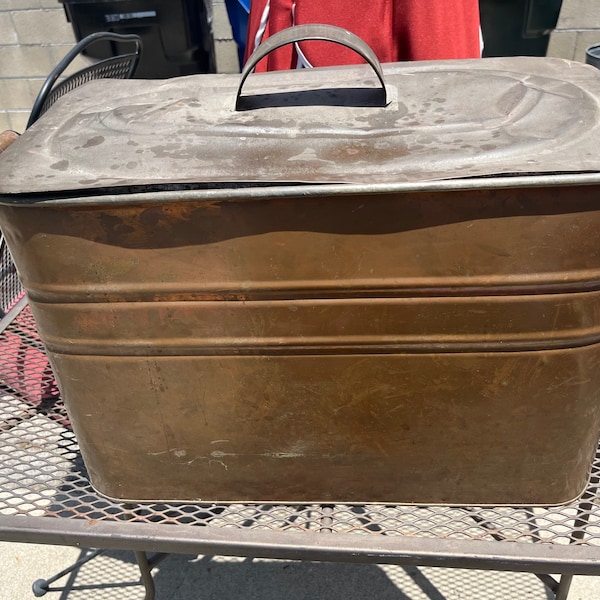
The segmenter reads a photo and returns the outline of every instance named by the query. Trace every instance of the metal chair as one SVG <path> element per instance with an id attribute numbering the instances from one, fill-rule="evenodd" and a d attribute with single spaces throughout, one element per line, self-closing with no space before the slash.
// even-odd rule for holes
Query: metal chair
<path id="1" fill-rule="evenodd" d="M 110 32 L 97 32 L 86 37 L 73 47 L 48 76 L 41 88 L 34 103 L 26 128 L 30 127 L 61 97 L 88 81 L 106 78 L 123 79 L 131 78 L 137 68 L 142 50 L 142 42 L 139 36 L 132 34 L 123 35 Z M 6 335 L 7 329 L 10 325 L 16 336 L 22 338 L 18 354 L 24 354 L 23 349 L 27 348 L 31 351 L 32 339 L 31 332 L 23 331 L 17 320 L 27 305 L 27 299 L 17 276 L 15 267 L 4 237 L 0 231 L 0 336 Z M 131 52 L 116 54 L 110 58 L 99 61 L 59 81 L 60 76 L 87 47 L 100 41 L 131 45 Z M 52 373 L 48 364 L 40 379 L 40 388 L 37 397 L 25 398 L 30 395 L 25 383 L 26 377 L 19 377 L 13 381 L 7 381 L 24 400 L 30 400 L 38 409 L 56 391 Z M 33 585 L 34 596 L 41 596 L 56 589 L 48 587 L 55 581 L 105 551 L 96 550 L 55 576 L 45 580 L 37 580 Z M 148 598 L 153 597 L 154 591 L 150 571 L 163 556 L 150 563 L 143 552 L 138 559 Z M 18 137 L 18 133 L 11 131 L 0 132 L 0 154 Z M 40 345 L 39 356 L 47 362 Z"/>
<path id="2" fill-rule="evenodd" d="M 28 128 L 61 97 L 86 82 L 102 78 L 125 79 L 132 77 L 138 65 L 142 50 L 142 41 L 140 37 L 134 34 L 118 34 L 110 32 L 97 32 L 86 37 L 73 47 L 49 75 L 42 86 L 35 101 L 26 127 Z M 62 74 L 76 58 L 82 54 L 89 46 L 98 42 L 110 42 L 131 45 L 131 51 L 113 56 L 99 61 L 67 77 L 63 81 L 58 81 Z"/>
<path id="3" fill-rule="evenodd" d="M 142 49 L 142 42 L 139 36 L 132 34 L 123 35 L 110 32 L 97 32 L 86 37 L 74 46 L 51 72 L 42 86 L 35 101 L 26 127 L 28 128 L 60 98 L 77 87 L 91 80 L 111 78 L 124 79 L 132 77 L 138 64 Z M 24 355 L 25 350 L 35 346 L 29 327 L 22 326 L 22 312 L 27 306 L 27 298 L 18 278 L 14 264 L 2 232 L 0 232 L 0 345 L 5 344 L 10 331 L 22 340 L 17 356 Z M 36 406 L 55 390 L 53 377 L 48 366 L 41 376 L 38 397 L 31 397 L 32 385 L 26 385 L 27 379 L 25 371 L 14 377 L 8 377 L 5 372 L 0 351 L 0 382 L 10 386 L 26 400 Z M 91 45 L 100 42 L 114 44 L 112 57 L 99 61 L 72 74 L 61 80 L 58 80 L 68 67 Z M 0 154 L 10 146 L 19 136 L 18 132 L 6 131 L 0 134 Z M 17 371 L 23 370 L 22 360 L 18 359 Z M 47 360 L 40 350 L 40 360 Z M 128 52 L 120 52 L 121 47 L 127 48 Z"/>

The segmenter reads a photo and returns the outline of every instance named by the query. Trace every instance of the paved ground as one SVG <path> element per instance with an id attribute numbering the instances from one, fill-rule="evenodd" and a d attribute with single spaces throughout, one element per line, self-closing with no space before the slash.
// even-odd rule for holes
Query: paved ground
<path id="1" fill-rule="evenodd" d="M 154 572 L 158 600 L 390 600 L 550 600 L 554 597 L 535 576 L 530 574 L 432 568 L 314 563 L 177 555 L 167 558 Z M 118 551 L 105 554 L 84 566 L 73 576 L 66 577 L 53 585 L 66 586 L 67 590 L 49 593 L 45 597 L 51 600 L 143 600 L 145 591 L 138 583 L 139 575 L 133 553 Z M 23 600 L 35 598 L 30 587 L 36 579 L 50 577 L 81 556 L 79 549 L 50 546 L 0 543 L 0 600 Z M 600 596 L 600 577 L 576 577 L 568 600 L 597 600 Z"/>

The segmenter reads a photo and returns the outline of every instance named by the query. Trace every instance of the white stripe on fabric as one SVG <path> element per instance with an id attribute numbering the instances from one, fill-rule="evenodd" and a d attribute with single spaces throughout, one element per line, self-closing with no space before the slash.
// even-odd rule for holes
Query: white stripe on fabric
<path id="1" fill-rule="evenodd" d="M 297 60 L 296 69 L 309 68 L 313 68 L 313 66 L 308 60 L 301 50 L 298 43 L 294 44 L 298 59 Z M 295 14 L 296 2 L 294 2 L 292 6 L 292 26 L 296 25 L 295 20 Z"/>
<path id="2" fill-rule="evenodd" d="M 260 23 L 255 36 L 254 40 L 254 44 L 253 51 L 257 49 L 261 42 L 265 32 L 270 10 L 270 0 L 267 0 L 261 19 Z"/>

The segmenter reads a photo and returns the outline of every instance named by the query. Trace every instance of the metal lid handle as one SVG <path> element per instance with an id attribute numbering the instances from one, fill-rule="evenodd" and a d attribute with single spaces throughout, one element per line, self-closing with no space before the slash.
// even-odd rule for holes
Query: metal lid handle
<path id="1" fill-rule="evenodd" d="M 312 40 L 333 42 L 351 49 L 363 58 L 371 67 L 375 73 L 381 85 L 381 106 L 387 106 L 387 95 L 381 65 L 374 51 L 360 38 L 348 30 L 335 26 L 323 24 L 305 24 L 291 27 L 278 32 L 268 38 L 264 43 L 260 44 L 247 61 L 241 73 L 241 78 L 236 97 L 235 110 L 241 110 L 241 94 L 244 83 L 259 61 L 275 50 L 292 43 Z"/>

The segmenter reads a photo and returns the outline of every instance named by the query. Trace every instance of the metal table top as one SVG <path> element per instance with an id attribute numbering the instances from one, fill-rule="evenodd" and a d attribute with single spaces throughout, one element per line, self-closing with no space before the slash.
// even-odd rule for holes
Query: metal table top
<path id="1" fill-rule="evenodd" d="M 562 507 L 451 507 L 368 505 L 323 505 L 161 504 L 125 505 L 106 500 L 91 488 L 74 434 L 55 387 L 28 307 L 0 335 L 0 370 L 5 385 L 0 390 L 0 540 L 165 552 L 232 555 L 274 558 L 465 567 L 537 572 L 600 575 L 600 451 L 593 466 L 589 485 L 581 500 Z"/>

